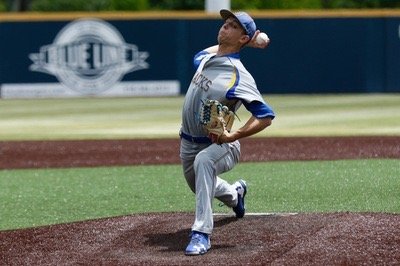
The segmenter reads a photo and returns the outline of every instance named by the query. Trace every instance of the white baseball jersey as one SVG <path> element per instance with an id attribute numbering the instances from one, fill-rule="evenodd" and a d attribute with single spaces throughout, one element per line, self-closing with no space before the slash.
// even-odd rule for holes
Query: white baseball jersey
<path id="1" fill-rule="evenodd" d="M 235 53 L 223 56 L 218 56 L 203 51 L 195 55 L 194 62 L 197 69 L 189 87 L 185 98 L 182 115 L 182 132 L 195 137 L 200 136 L 208 136 L 199 120 L 199 115 L 202 104 L 206 99 L 217 100 L 234 112 L 239 108 L 242 102 L 246 107 L 255 117 L 259 118 L 270 117 L 274 118 L 274 111 L 265 102 L 257 88 L 256 84 L 253 78 L 243 65 L 239 57 L 239 53 Z"/>

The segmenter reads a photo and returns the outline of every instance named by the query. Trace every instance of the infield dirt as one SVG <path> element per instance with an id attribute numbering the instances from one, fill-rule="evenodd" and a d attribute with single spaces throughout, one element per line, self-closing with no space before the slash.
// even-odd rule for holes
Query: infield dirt
<path id="1" fill-rule="evenodd" d="M 214 232 L 212 236 L 212 249 L 206 255 L 195 257 L 184 256 L 183 251 L 187 245 L 190 227 L 193 221 L 194 213 L 148 213 L 95 220 L 0 232 L 0 260 L 2 265 L 199 265 L 382 265 L 400 265 L 400 215 L 380 213 L 303 213 L 292 215 L 273 214 L 258 216 L 246 216 L 242 219 L 226 216 L 216 216 Z M 0 142 L 0 169 L 59 167 L 104 166 L 119 165 L 179 163 L 179 140 L 120 140 L 104 141 L 52 141 Z M 303 160 L 326 160 L 368 158 L 391 158 L 400 159 L 400 137 L 345 137 L 341 138 L 251 138 L 242 141 L 242 161 Z"/>

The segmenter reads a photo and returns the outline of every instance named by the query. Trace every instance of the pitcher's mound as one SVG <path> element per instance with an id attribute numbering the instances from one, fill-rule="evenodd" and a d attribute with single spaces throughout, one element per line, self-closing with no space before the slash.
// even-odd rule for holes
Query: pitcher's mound
<path id="1" fill-rule="evenodd" d="M 400 215 L 376 213 L 278 214 L 249 215 L 240 220 L 228 215 L 216 215 L 214 232 L 211 239 L 212 249 L 203 256 L 188 257 L 184 255 L 184 250 L 189 240 L 190 227 L 194 217 L 192 213 L 150 213 L 65 224 L 11 231 L 0 232 L 0 260 L 3 265 L 136 265 L 140 264 L 155 265 L 219 265 L 223 264 L 236 265 L 241 264 L 258 265 L 262 264 L 291 265 L 395 265 L 400 263 Z"/>

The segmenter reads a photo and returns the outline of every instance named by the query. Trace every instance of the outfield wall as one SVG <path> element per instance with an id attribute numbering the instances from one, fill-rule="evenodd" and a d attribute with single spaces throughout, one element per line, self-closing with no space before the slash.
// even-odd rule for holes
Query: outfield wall
<path id="1" fill-rule="evenodd" d="M 206 15 L 200 12 L 169 13 L 73 13 L 51 14 L 0 14 L 0 72 L 1 98 L 34 97 L 124 96 L 141 96 L 176 95 L 185 92 L 193 74 L 192 57 L 198 50 L 214 44 L 221 21 L 217 15 Z M 246 48 L 242 54 L 242 60 L 255 78 L 261 92 L 266 94 L 305 93 L 335 93 L 400 92 L 400 11 L 375 10 L 371 11 L 335 11 L 249 12 L 255 17 L 258 28 L 267 32 L 272 41 L 269 48 L 264 50 Z"/>

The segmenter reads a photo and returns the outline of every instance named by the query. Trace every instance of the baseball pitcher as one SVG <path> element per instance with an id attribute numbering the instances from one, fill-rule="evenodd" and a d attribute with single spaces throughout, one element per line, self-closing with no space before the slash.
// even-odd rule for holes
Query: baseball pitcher
<path id="1" fill-rule="evenodd" d="M 190 242 L 185 251 L 185 255 L 198 255 L 206 253 L 211 247 L 210 237 L 213 229 L 213 221 L 212 202 L 215 197 L 227 206 L 233 208 L 237 218 L 242 218 L 245 213 L 244 198 L 247 192 L 247 183 L 241 179 L 232 185 L 218 176 L 230 170 L 239 162 L 240 154 L 240 146 L 239 139 L 253 135 L 270 126 L 275 115 L 272 109 L 264 100 L 257 88 L 256 83 L 252 76 L 246 69 L 240 59 L 240 50 L 245 47 L 266 48 L 270 40 L 265 38 L 266 34 L 262 33 L 263 39 L 257 38 L 260 33 L 254 21 L 246 12 L 233 13 L 228 10 L 221 10 L 220 14 L 224 22 L 218 33 L 218 44 L 197 53 L 194 58 L 194 64 L 196 71 L 192 79 L 183 103 L 182 116 L 180 155 L 182 163 L 184 176 L 191 190 L 195 193 L 196 207 Z M 242 105 L 250 112 L 251 116 L 243 127 L 233 131 L 232 126 L 235 119 L 235 114 Z"/>

